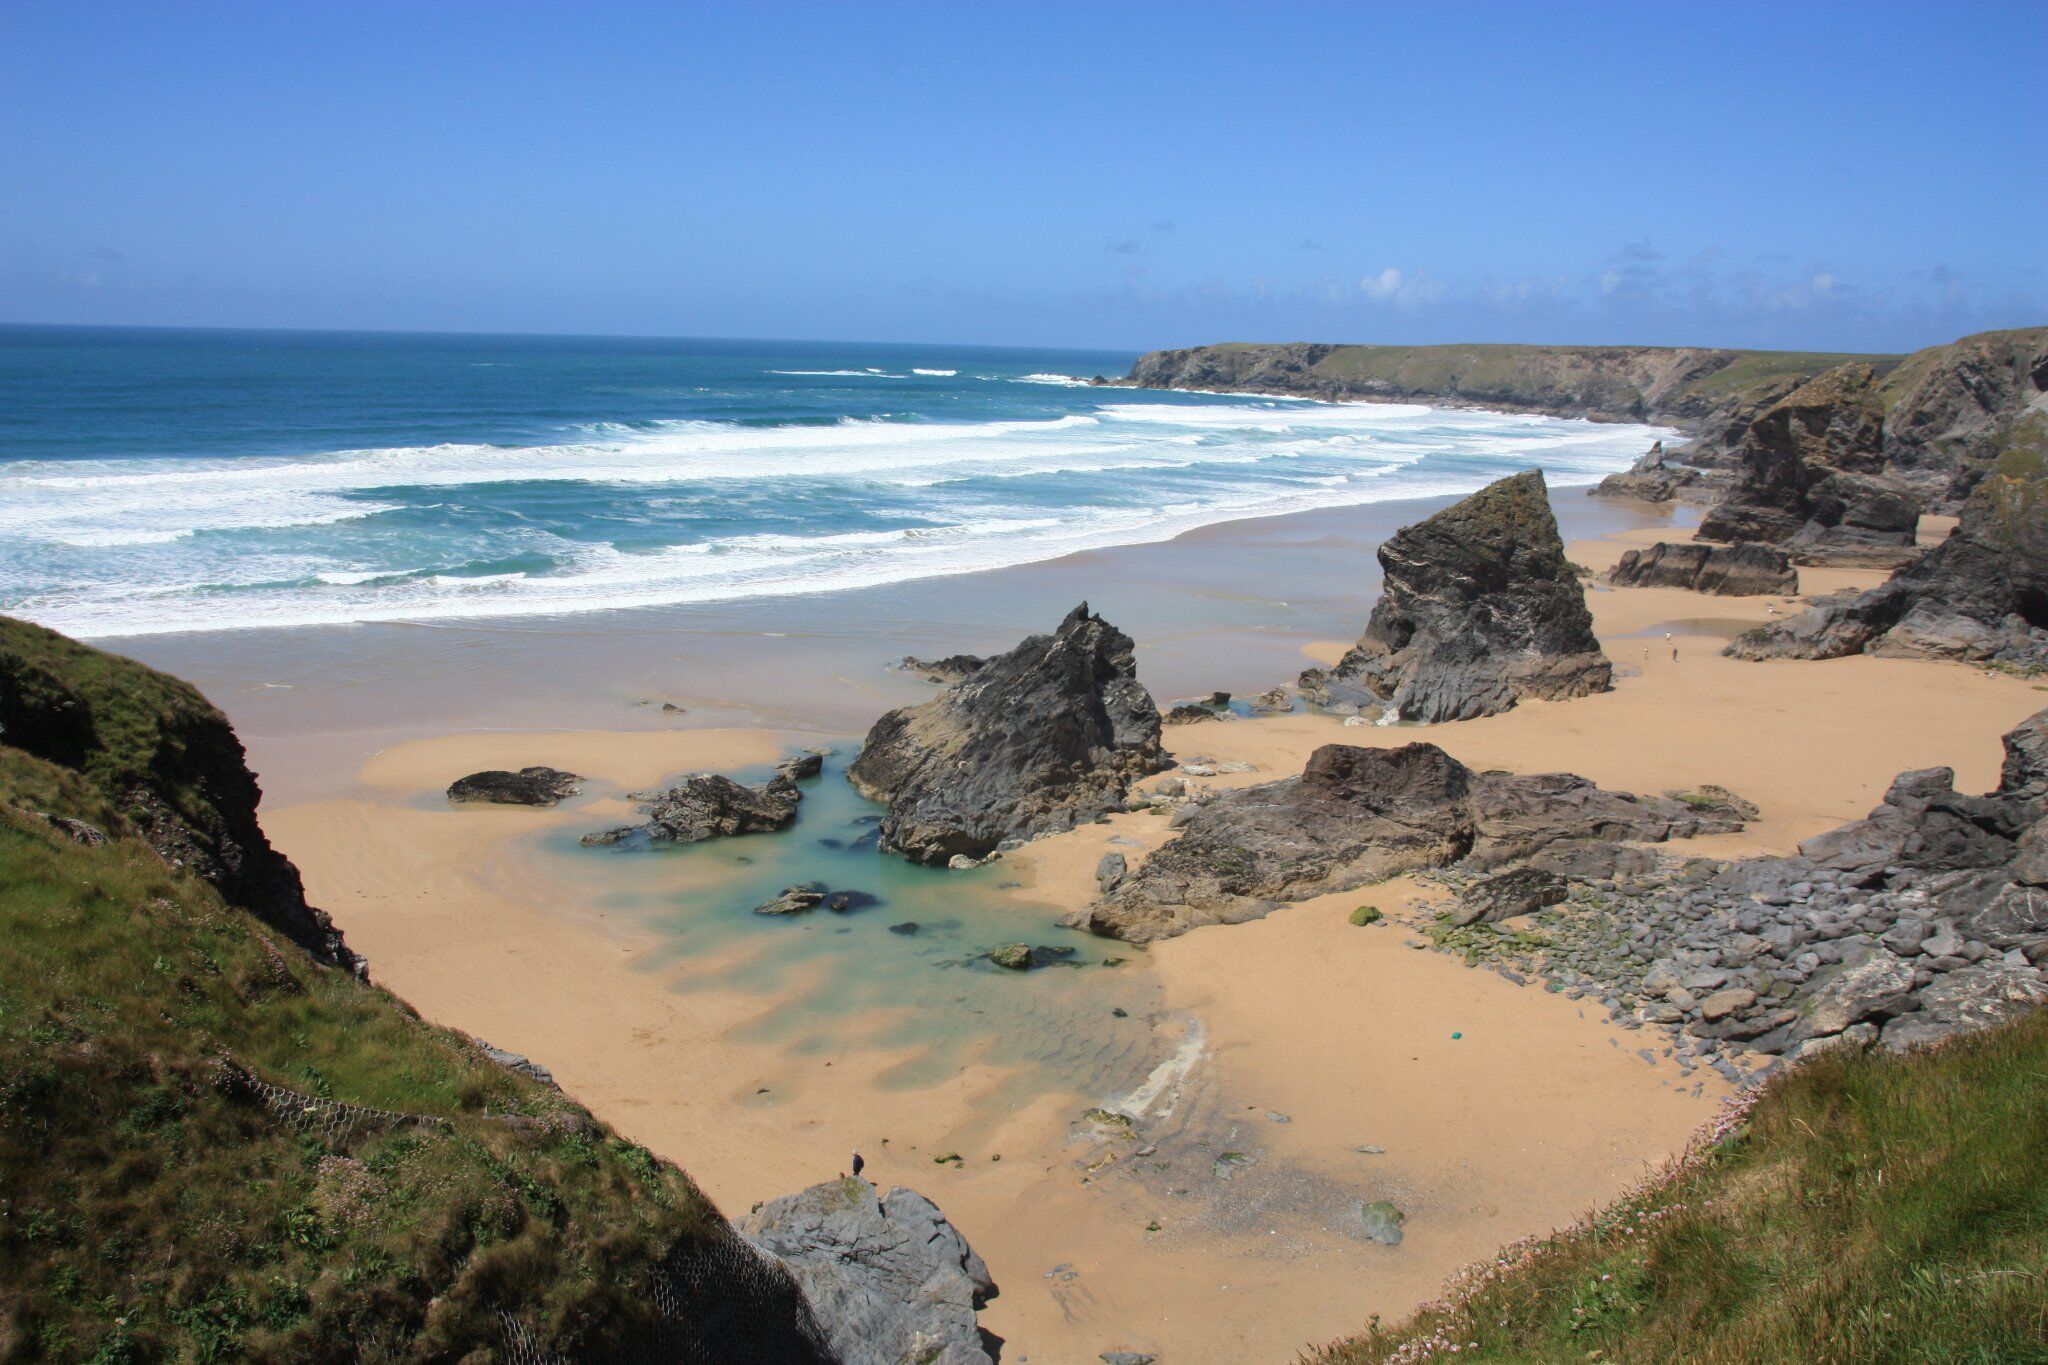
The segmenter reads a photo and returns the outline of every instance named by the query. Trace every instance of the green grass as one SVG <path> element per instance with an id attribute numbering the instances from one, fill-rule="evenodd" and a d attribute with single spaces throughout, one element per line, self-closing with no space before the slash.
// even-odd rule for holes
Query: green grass
<path id="1" fill-rule="evenodd" d="M 0 1361 L 482 1359 L 499 1344 L 498 1312 L 513 1312 L 556 1348 L 591 1352 L 647 1321 L 633 1289 L 669 1247 L 719 1231 L 717 1214 L 681 1172 L 611 1134 L 558 1092 L 491 1065 L 460 1037 L 425 1023 L 388 994 L 313 961 L 203 882 L 170 868 L 125 825 L 116 803 L 88 777 L 0 743 Z M 347 1103 L 437 1117 L 446 1125 L 359 1131 L 341 1142 L 304 1137 L 217 1085 L 222 1057 L 274 1084 Z M 74 843 L 30 810 L 83 818 L 116 836 L 98 849 Z M 146 705 L 183 706 L 178 687 L 166 687 L 100 739 L 146 730 Z M 84 772 L 119 768 L 118 752 Z"/>
<path id="2" fill-rule="evenodd" d="M 1442 1298 L 1399 1327 L 1379 1326 L 1309 1356 L 1318 1365 L 1429 1360 L 1663 1362 L 2048 1362 L 2048 1012 L 2038 1011 L 2014 1023 L 1912 1055 L 1830 1055 L 1774 1078 L 1726 1134 L 1708 1134 L 1672 1173 L 1555 1237 L 1523 1244 L 1465 1272 Z"/>

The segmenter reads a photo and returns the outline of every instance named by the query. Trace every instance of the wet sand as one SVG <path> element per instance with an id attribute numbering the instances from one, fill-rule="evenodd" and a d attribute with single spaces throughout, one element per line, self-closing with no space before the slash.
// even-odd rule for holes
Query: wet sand
<path id="1" fill-rule="evenodd" d="M 1585 1006 L 1413 948 L 1403 925 L 1350 926 L 1356 903 L 1419 919 L 1432 893 L 1407 881 L 1290 906 L 1255 924 L 1205 929 L 1143 950 L 1089 941 L 1090 966 L 1020 977 L 927 961 L 898 1006 L 796 1034 L 770 1024 L 841 989 L 829 956 L 763 976 L 775 937 L 716 938 L 591 881 L 570 836 L 624 816 L 623 792 L 687 770 L 756 767 L 789 748 L 860 731 L 880 710 L 932 691 L 879 665 L 897 654 L 997 649 L 1086 597 L 1140 640 L 1140 674 L 1161 700 L 1211 690 L 1262 691 L 1357 633 L 1378 587 L 1370 549 L 1388 529 L 1434 508 L 1390 505 L 1212 528 L 1171 543 L 877 593 L 747 606 L 772 633 L 716 630 L 716 612 L 631 632 L 592 625 L 550 647 L 545 629 L 460 632 L 416 710 L 404 707 L 404 671 L 441 656 L 416 644 L 325 675 L 307 664 L 294 699 L 246 683 L 289 642 L 239 639 L 208 684 L 226 707 L 261 718 L 251 745 L 271 787 L 301 798 L 265 812 L 266 825 L 384 983 L 433 1018 L 539 1059 L 602 1118 L 686 1167 L 729 1214 L 841 1172 L 857 1147 L 877 1182 L 910 1184 L 933 1196 L 985 1257 L 1002 1289 L 981 1322 L 1008 1342 L 1004 1360 L 1089 1361 L 1106 1349 L 1152 1350 L 1173 1361 L 1276 1360 L 1428 1298 L 1455 1267 L 1587 1212 L 1678 1149 L 1720 1097 Z M 1867 810 L 1900 769 L 1950 763 L 1966 791 L 1994 784 L 2001 733 L 2048 699 L 2028 682 L 1910 660 L 1748 664 L 1717 657 L 1723 637 L 1786 599 L 1721 599 L 1662 589 L 1594 590 L 1588 598 L 1618 675 L 1614 693 L 1457 725 L 1379 728 L 1310 714 L 1169 728 L 1174 752 L 1253 763 L 1256 773 L 1195 780 L 1238 784 L 1294 774 L 1317 744 L 1434 741 L 1474 766 L 1570 770 L 1641 792 L 1720 782 L 1763 808 L 1749 832 L 1694 843 L 1710 853 L 1777 850 Z M 1094 862 L 1112 846 L 1136 860 L 1167 837 L 1163 818 L 1131 813 L 1039 843 L 958 885 L 1033 942 L 1092 895 Z M 558 810 L 449 809 L 437 793 L 472 768 L 547 763 L 593 777 L 592 793 Z M 1662 515 L 1558 494 L 1574 560 L 1602 569 L 1628 546 L 1675 535 Z M 731 868 L 678 859 L 662 873 L 662 897 L 716 899 Z M 1397 1248 L 1362 1237 L 1358 1206 L 1387 1199 L 1409 1214 Z M 906 1072 L 939 1031 L 968 1048 L 959 1064 Z M 973 1015 L 992 1033 L 1024 1027 L 1033 1047 L 975 1044 Z M 1101 1104 L 1137 1115 L 1132 1135 L 1081 1117 Z M 1809 592 L 1876 580 L 1880 575 L 1808 571 Z M 816 933 L 884 935 L 888 910 Z M 770 860 L 792 835 L 730 841 Z"/>

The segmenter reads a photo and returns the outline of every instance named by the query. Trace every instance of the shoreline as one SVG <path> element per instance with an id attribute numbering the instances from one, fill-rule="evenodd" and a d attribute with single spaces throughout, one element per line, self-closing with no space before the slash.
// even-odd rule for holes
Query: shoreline
<path id="1" fill-rule="evenodd" d="M 733 858 L 577 863 L 564 841 L 624 810 L 616 794 L 686 768 L 742 769 L 829 734 L 842 708 L 919 700 L 932 689 L 884 670 L 885 646 L 823 633 L 794 639 L 811 725 L 657 729 L 482 730 L 405 743 L 360 760 L 352 787 L 265 811 L 266 826 L 384 983 L 432 1017 L 536 1058 L 602 1118 L 685 1167 L 729 1215 L 837 1173 L 857 1147 L 879 1184 L 905 1183 L 932 1196 L 988 1262 L 1003 1290 L 981 1320 L 1022 1354 L 1081 1360 L 1107 1349 L 1154 1349 L 1181 1361 L 1275 1357 L 1424 1301 L 1456 1267 L 1577 1217 L 1675 1153 L 1719 1098 L 1718 1079 L 1681 1077 L 1594 1010 L 1406 945 L 1437 891 L 1404 881 L 1288 906 L 1255 923 L 1207 929 L 1143 948 L 1088 940 L 1126 965 L 1009 977 L 933 960 L 893 966 L 878 917 L 722 940 L 711 921 L 733 860 L 776 857 L 794 835 L 728 841 Z M 1691 844 L 1713 854 L 1778 851 L 1869 808 L 1899 769 L 1946 762 L 1967 791 L 1995 781 L 1999 733 L 2038 706 L 2031 686 L 1942 664 L 1862 658 L 1819 664 L 1748 664 L 1718 657 L 1721 638 L 1786 599 L 1712 599 L 1676 589 L 1595 589 L 1587 597 L 1619 674 L 1615 692 L 1454 725 L 1381 729 L 1308 713 L 1168 730 L 1179 755 L 1243 759 L 1259 771 L 1190 781 L 1228 785 L 1290 775 L 1318 743 L 1437 742 L 1473 766 L 1573 770 L 1628 791 L 1719 781 L 1764 807 L 1750 831 Z M 1306 612 L 1260 594 L 1312 564 L 1368 565 L 1375 520 L 1352 512 L 1240 522 L 1174 554 L 1155 545 L 1013 570 L 1008 611 L 1149 556 L 1140 677 L 1170 659 L 1190 678 L 1215 678 L 1221 659 L 1276 683 L 1362 625 L 1377 579 L 1358 572 Z M 1129 813 L 1030 845 L 961 888 L 986 936 L 1036 937 L 1093 893 L 1093 865 L 1115 838 L 1131 854 L 1164 840 L 1164 821 Z M 447 809 L 437 791 L 470 766 L 561 765 L 597 779 L 590 800 L 551 812 Z M 1631 545 L 1684 536 L 1667 517 L 1565 499 L 1571 558 L 1600 569 Z M 1399 1248 L 1336 1233 L 1358 1202 L 1389 1198 L 1411 1215 Z M 1081 1118 L 1087 1109 L 1141 1101 L 1149 1156 Z M 1262 649 L 1237 659 L 1243 623 L 1203 624 L 1220 600 L 1262 602 Z M 915 986 L 908 1003 L 878 1010 L 848 985 L 868 973 Z M 1866 570 L 1805 571 L 1811 592 L 1875 579 Z M 993 628 L 953 621 L 930 636 L 986 645 Z M 1669 627 L 1683 661 L 1630 657 Z M 1394 922 L 1354 929 L 1348 910 L 1370 900 Z M 588 881 L 593 866 L 651 888 L 622 900 L 618 880 Z M 644 901 L 700 907 L 648 914 Z"/>

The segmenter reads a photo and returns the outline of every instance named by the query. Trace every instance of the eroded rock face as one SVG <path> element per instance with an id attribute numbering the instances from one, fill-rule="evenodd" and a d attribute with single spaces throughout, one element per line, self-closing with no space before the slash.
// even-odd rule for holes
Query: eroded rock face
<path id="1" fill-rule="evenodd" d="M 1379 548 L 1385 583 L 1362 638 L 1332 670 L 1309 669 L 1299 680 L 1303 694 L 1323 704 L 1382 705 L 1403 719 L 1428 722 L 1474 718 L 1504 711 L 1526 698 L 1560 700 L 1610 689 L 1612 668 L 1595 638 L 1582 587 L 1565 556 L 1541 472 L 1532 470 L 1497 482 L 1419 524 L 1402 529 Z"/>
<path id="2" fill-rule="evenodd" d="M 1619 586 L 1676 587 L 1714 595 L 1745 596 L 1796 593 L 1798 577 L 1786 552 L 1778 547 L 1748 542 L 1729 545 L 1660 542 L 1642 550 L 1627 550 L 1608 575 L 1609 583 Z"/>
<path id="3" fill-rule="evenodd" d="M 997 1292 L 986 1266 L 932 1202 L 914 1191 L 895 1187 L 882 1197 L 869 1182 L 855 1177 L 827 1182 L 768 1203 L 737 1223 L 742 1237 L 784 1264 L 801 1288 L 839 1361 L 846 1365 L 900 1365 L 908 1360 L 940 1365 L 992 1365 L 977 1328 L 976 1311 Z"/>
<path id="4" fill-rule="evenodd" d="M 516 771 L 486 770 L 457 779 L 446 791 L 451 802 L 552 806 L 564 798 L 577 794 L 581 778 L 574 774 L 542 766 L 533 766 Z"/>
<path id="5" fill-rule="evenodd" d="M 1223 792 L 1175 818 L 1182 832 L 1068 924 L 1137 943 L 1175 935 L 1202 924 L 1239 922 L 1263 916 L 1279 904 L 1354 887 L 1411 871 L 1460 863 L 1482 869 L 1569 855 L 1582 847 L 1740 830 L 1743 820 L 1730 804 L 1611 793 L 1571 774 L 1475 773 L 1433 744 L 1417 743 L 1387 750 L 1328 744 L 1314 752 L 1300 777 Z"/>
<path id="6" fill-rule="evenodd" d="M 2030 667 L 2048 663 L 2048 414 L 2037 414 L 2019 428 L 2014 445 L 1968 498 L 1956 529 L 1944 542 L 1873 590 L 1818 604 L 1797 615 L 1739 636 L 1724 652 L 1739 659 L 1830 658 L 1856 653 L 1998 662 Z"/>
<path id="7" fill-rule="evenodd" d="M 1903 483 L 1884 477 L 1883 442 L 1884 404 L 1875 367 L 1860 363 L 1838 366 L 1806 382 L 1757 417 L 1739 444 L 1739 479 L 1724 501 L 1708 512 L 1697 533 L 1701 540 L 1719 542 L 1767 542 L 1792 547 L 1800 562 L 1875 564 L 1892 568 L 1913 555 L 1921 502 Z"/>
<path id="8" fill-rule="evenodd" d="M 1969 495 L 2009 445 L 2012 424 L 2031 407 L 2038 410 L 2043 393 L 2048 390 L 2048 326 L 1978 334 L 1910 356 L 1886 381 L 1891 400 L 1882 436 L 1885 470 L 1938 506 L 1952 506 Z"/>
<path id="9" fill-rule="evenodd" d="M 1595 496 L 1621 498 L 1657 503 L 1698 496 L 1706 491 L 1705 476 L 1701 470 L 1676 462 L 1670 458 L 1661 439 L 1627 471 L 1607 476 L 1587 492 Z"/>
<path id="10" fill-rule="evenodd" d="M 904 656 L 898 664 L 900 669 L 931 682 L 949 685 L 963 680 L 981 668 L 988 661 L 980 656 L 959 654 L 935 659 L 921 659 L 914 656 Z"/>
<path id="11" fill-rule="evenodd" d="M 927 864 L 984 857 L 1005 840 L 1065 829 L 1121 807 L 1131 781 L 1169 766 L 1160 742 L 1160 715 L 1150 695 L 1136 680 L 1132 641 L 1083 605 L 1070 614 L 1053 634 L 1032 636 L 923 705 L 890 712 L 874 725 L 847 777 L 863 795 L 889 804 L 880 828 L 881 846 Z"/>

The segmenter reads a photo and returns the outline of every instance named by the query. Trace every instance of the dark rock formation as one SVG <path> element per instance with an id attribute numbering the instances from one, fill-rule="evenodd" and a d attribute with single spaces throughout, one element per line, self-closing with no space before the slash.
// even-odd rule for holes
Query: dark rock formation
<path id="1" fill-rule="evenodd" d="M 1069 960 L 1075 955 L 1076 949 L 1070 946 L 1030 945 L 1021 941 L 1002 945 L 988 952 L 987 957 L 992 964 L 1005 970 L 1023 972 L 1053 965 L 1070 965 Z"/>
<path id="2" fill-rule="evenodd" d="M 980 669 L 988 661 L 980 656 L 958 654 L 939 659 L 925 660 L 910 656 L 903 657 L 898 666 L 903 671 L 913 674 L 931 682 L 949 685 L 962 681 Z"/>
<path id="3" fill-rule="evenodd" d="M 1248 704 L 1252 714 L 1261 716 L 1290 714 L 1294 708 L 1294 691 L 1288 684 L 1281 684 L 1251 699 Z"/>
<path id="4" fill-rule="evenodd" d="M 1131 639 L 1088 610 L 1084 602 L 1050 635 L 1033 636 L 923 705 L 890 712 L 874 725 L 847 777 L 864 796 L 889 803 L 880 828 L 880 845 L 926 864 L 984 857 L 1004 841 L 1068 828 L 1121 807 L 1131 781 L 1169 766 L 1160 744 L 1160 716 L 1150 696 L 1136 680 Z"/>
<path id="5" fill-rule="evenodd" d="M 1742 828 L 1733 808 L 1707 799 L 1640 797 L 1607 791 L 1570 774 L 1474 773 L 1433 744 L 1419 743 L 1390 750 L 1327 744 L 1313 753 L 1301 777 L 1223 792 L 1175 817 L 1181 832 L 1094 905 L 1068 919 L 1073 926 L 1131 941 L 1150 941 L 1208 923 L 1232 923 L 1262 916 L 1281 903 L 1354 887 L 1406 872 L 1461 863 L 1483 870 L 1525 860 L 1559 871 L 1576 871 L 1575 854 L 1585 847 L 1667 839 Z"/>
<path id="6" fill-rule="evenodd" d="M 1627 550 L 1609 573 L 1608 581 L 1616 586 L 1677 587 L 1714 595 L 1744 596 L 1796 593 L 1798 578 L 1785 551 L 1772 546 L 1748 542 L 1729 545 L 1660 542 L 1642 550 Z"/>
<path id="7" fill-rule="evenodd" d="M 1309 669 L 1299 680 L 1303 694 L 1323 704 L 1380 704 L 1403 719 L 1429 722 L 1480 717 L 1508 709 L 1525 697 L 1558 700 L 1609 690 L 1612 669 L 1594 636 L 1583 589 L 1567 561 L 1540 471 L 1529 471 L 1502 480 L 1386 540 L 1377 553 L 1384 572 L 1384 589 L 1359 642 L 1332 670 Z"/>
<path id="8" fill-rule="evenodd" d="M 1194 703 L 1175 704 L 1163 717 L 1162 723 L 1168 725 L 1181 725 L 1219 720 L 1220 716 L 1218 712 L 1205 705 Z"/>
<path id="9" fill-rule="evenodd" d="M 259 787 L 246 762 L 245 751 L 226 718 L 188 684 L 133 661 L 83 645 L 38 626 L 0 616 L 0 742 L 81 774 L 166 862 L 210 882 L 228 902 L 249 911 L 320 960 L 361 974 L 365 967 L 324 912 L 307 904 L 299 872 L 269 842 L 258 823 Z"/>
<path id="10" fill-rule="evenodd" d="M 803 795 L 791 778 L 779 775 L 760 788 L 748 787 L 722 775 L 698 774 L 658 795 L 645 809 L 650 818 L 644 829 L 651 840 L 687 843 L 715 838 L 780 830 L 792 823 Z"/>
<path id="11" fill-rule="evenodd" d="M 765 1204 L 737 1223 L 741 1236 L 788 1268 L 828 1337 L 833 1356 L 845 1365 L 898 1365 L 909 1360 L 939 1365 L 993 1365 L 977 1328 L 976 1312 L 997 1291 L 985 1265 L 931 1201 L 910 1189 L 893 1188 L 883 1197 L 865 1180 L 849 1176 Z"/>
<path id="12" fill-rule="evenodd" d="M 451 802 L 525 805 L 547 807 L 578 793 L 581 779 L 577 775 L 542 766 L 532 766 L 517 771 L 485 770 L 458 779 L 447 788 L 447 797 Z"/>
<path id="13" fill-rule="evenodd" d="M 2048 665 L 2048 415 L 2034 415 L 2017 430 L 2014 444 L 1971 494 L 1953 535 L 1874 590 L 1817 604 L 1798 615 L 1745 633 L 1724 651 L 1737 658 L 1830 658 L 1855 653 L 1999 662 L 2022 666 Z"/>

